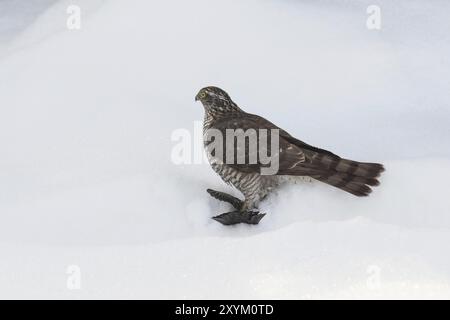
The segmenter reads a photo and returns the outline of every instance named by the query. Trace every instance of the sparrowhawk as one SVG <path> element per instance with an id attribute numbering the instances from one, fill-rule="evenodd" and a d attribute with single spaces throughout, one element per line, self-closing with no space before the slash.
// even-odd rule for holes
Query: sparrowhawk
<path id="1" fill-rule="evenodd" d="M 195 99 L 203 104 L 205 112 L 203 129 L 205 146 L 209 161 L 214 171 L 227 183 L 233 186 L 243 194 L 245 199 L 241 200 L 228 194 L 209 189 L 208 193 L 215 198 L 232 204 L 236 210 L 212 218 L 226 225 L 241 223 L 256 224 L 265 216 L 257 210 L 258 203 L 283 182 L 301 177 L 309 177 L 361 197 L 368 196 L 373 190 L 369 187 L 379 185 L 378 177 L 384 170 L 383 165 L 376 163 L 366 163 L 343 159 L 329 151 L 312 146 L 301 141 L 262 117 L 245 112 L 235 103 L 225 91 L 217 87 L 210 86 L 200 90 Z M 227 137 L 229 130 L 244 133 L 252 131 L 256 134 L 254 141 L 260 143 L 261 133 L 276 130 L 278 134 L 269 136 L 266 141 L 277 139 L 276 151 L 264 145 L 265 150 L 277 163 L 277 171 L 272 174 L 262 174 L 262 169 L 269 166 L 260 159 L 262 144 L 257 145 L 257 151 L 251 151 L 251 134 L 244 135 L 245 145 L 237 145 L 236 140 L 220 142 L 224 149 L 219 156 L 216 149 L 208 148 L 217 137 L 218 132 Z M 236 161 L 236 155 L 243 152 L 245 161 Z M 232 161 L 224 156 L 232 151 Z M 252 156 L 256 156 L 256 161 L 249 161 Z"/>

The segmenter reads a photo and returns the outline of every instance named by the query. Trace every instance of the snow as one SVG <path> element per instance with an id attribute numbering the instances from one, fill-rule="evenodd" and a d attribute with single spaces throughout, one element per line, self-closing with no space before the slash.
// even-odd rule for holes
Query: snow
<path id="1" fill-rule="evenodd" d="M 0 162 L 0 298 L 236 298 L 256 299 L 363 298 L 450 298 L 450 202 L 446 180 L 450 175 L 449 121 L 450 43 L 448 13 L 450 4 L 444 1 L 377 1 L 382 13 L 382 30 L 366 29 L 368 1 L 209 1 L 77 0 L 82 10 L 82 30 L 66 30 L 68 1 L 30 1 L 28 6 L 14 6 L 0 0 L 0 144 L 2 151 Z M 230 208 L 208 197 L 207 188 L 230 191 L 206 164 L 176 165 L 171 161 L 173 131 L 184 128 L 194 133 L 195 121 L 202 121 L 203 109 L 193 100 L 201 86 L 220 85 L 245 110 L 263 115 L 305 141 L 355 160 L 383 162 L 387 168 L 380 185 L 369 198 L 359 199 L 319 183 L 304 183 L 283 187 L 260 206 L 268 214 L 258 226 L 223 227 L 209 218 Z M 67 286 L 67 267 L 77 265 L 81 272 L 81 289 L 72 291 Z"/>

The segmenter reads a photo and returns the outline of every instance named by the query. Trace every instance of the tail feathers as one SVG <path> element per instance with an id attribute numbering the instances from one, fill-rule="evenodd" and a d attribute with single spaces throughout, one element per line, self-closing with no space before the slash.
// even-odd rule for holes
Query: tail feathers
<path id="1" fill-rule="evenodd" d="M 379 182 L 377 178 L 384 171 L 384 167 L 380 164 L 372 163 L 361 163 L 343 159 L 336 166 L 334 170 L 330 168 L 328 172 L 317 177 L 314 177 L 318 180 L 323 182 L 359 197 L 368 196 L 372 191 L 371 187 L 378 186 Z"/>
<path id="2" fill-rule="evenodd" d="M 349 183 L 343 187 L 339 188 L 342 190 L 352 194 L 359 197 L 365 197 L 369 195 L 372 191 L 372 189 L 368 186 L 363 184 L 353 183 L 351 182 Z"/>
<path id="3" fill-rule="evenodd" d="M 325 154 L 318 154 L 313 158 L 313 162 L 319 164 L 324 167 L 328 170 L 336 171 L 342 173 L 346 173 L 355 176 L 367 178 L 375 178 L 379 177 L 384 170 L 383 165 L 376 163 L 366 163 L 354 161 L 332 156 Z"/>

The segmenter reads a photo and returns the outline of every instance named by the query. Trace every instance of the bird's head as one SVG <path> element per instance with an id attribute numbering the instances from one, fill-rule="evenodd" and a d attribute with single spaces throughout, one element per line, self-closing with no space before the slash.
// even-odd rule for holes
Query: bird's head
<path id="1" fill-rule="evenodd" d="M 210 113 L 217 114 L 222 114 L 235 111 L 241 111 L 237 105 L 233 102 L 228 94 L 223 90 L 217 87 L 211 86 L 201 89 L 195 97 L 195 101 L 199 101 L 204 105 L 205 111 Z"/>
<path id="2" fill-rule="evenodd" d="M 223 101 L 231 101 L 231 99 L 227 93 L 223 90 L 217 87 L 211 86 L 203 88 L 198 92 L 198 93 L 195 98 L 195 101 L 200 101 L 204 104 L 209 104 L 218 101 L 222 100 Z"/>

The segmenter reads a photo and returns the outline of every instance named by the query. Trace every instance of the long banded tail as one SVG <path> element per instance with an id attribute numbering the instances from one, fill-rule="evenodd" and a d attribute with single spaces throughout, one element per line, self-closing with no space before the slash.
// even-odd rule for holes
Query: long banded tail
<path id="1" fill-rule="evenodd" d="M 359 197 L 368 196 L 372 191 L 371 187 L 380 185 L 378 179 L 377 179 L 384 170 L 383 165 L 376 163 L 365 163 L 328 156 L 321 156 L 321 159 L 314 159 L 319 161 L 324 165 L 326 169 L 323 174 L 313 177 L 316 179 Z"/>

